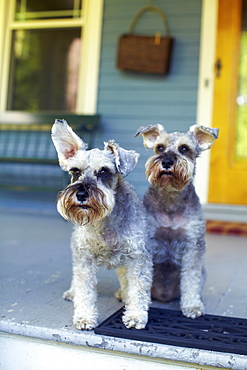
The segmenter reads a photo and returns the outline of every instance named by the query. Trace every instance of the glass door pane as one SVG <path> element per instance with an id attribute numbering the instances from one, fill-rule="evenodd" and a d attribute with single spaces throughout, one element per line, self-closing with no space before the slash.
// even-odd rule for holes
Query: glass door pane
<path id="1" fill-rule="evenodd" d="M 80 28 L 64 29 L 43 29 L 19 30 L 13 31 L 10 74 L 7 109 L 12 110 L 31 111 L 35 112 L 40 111 L 58 110 L 75 112 L 78 81 L 81 40 L 80 38 L 81 32 Z"/>
<path id="2" fill-rule="evenodd" d="M 237 111 L 236 136 L 235 157 L 236 161 L 242 162 L 247 160 L 247 0 L 243 0 L 243 9 L 242 26 L 240 42 L 240 53 L 239 76 L 239 84 L 237 102 Z"/>

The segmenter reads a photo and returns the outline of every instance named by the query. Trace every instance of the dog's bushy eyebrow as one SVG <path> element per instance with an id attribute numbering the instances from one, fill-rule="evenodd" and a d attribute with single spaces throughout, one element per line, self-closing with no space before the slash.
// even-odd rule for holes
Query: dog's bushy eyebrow
<path id="1" fill-rule="evenodd" d="M 76 167 L 74 167 L 68 170 L 70 171 L 68 172 L 82 171 L 78 168 Z"/>

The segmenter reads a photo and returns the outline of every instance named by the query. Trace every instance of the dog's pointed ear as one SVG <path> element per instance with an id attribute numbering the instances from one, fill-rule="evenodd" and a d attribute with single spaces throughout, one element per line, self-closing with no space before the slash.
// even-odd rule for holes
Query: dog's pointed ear
<path id="1" fill-rule="evenodd" d="M 194 136 L 199 146 L 200 151 L 203 151 L 211 148 L 214 143 L 215 139 L 217 139 L 218 138 L 219 130 L 218 128 L 205 127 L 205 126 L 198 125 L 194 125 L 190 127 L 190 131 Z"/>
<path id="2" fill-rule="evenodd" d="M 138 153 L 132 150 L 126 150 L 122 148 L 113 140 L 109 140 L 109 141 L 104 143 L 104 146 L 105 150 L 109 151 L 114 155 L 115 159 L 116 167 L 118 171 L 122 176 L 122 177 L 126 177 L 135 167 L 138 161 L 139 155 Z"/>
<path id="3" fill-rule="evenodd" d="M 144 136 L 143 137 L 143 142 L 144 146 L 148 149 L 153 149 L 155 142 L 158 136 L 162 133 L 166 133 L 165 129 L 164 128 L 161 124 L 157 124 L 155 125 L 150 125 L 145 127 L 143 126 L 139 128 L 134 136 L 136 137 L 140 135 Z"/>
<path id="4" fill-rule="evenodd" d="M 67 160 L 70 158 L 74 157 L 79 150 L 86 150 L 87 146 L 75 133 L 72 129 L 67 123 L 66 120 L 60 119 L 56 119 L 52 127 L 51 136 L 52 140 L 57 151 L 58 155 L 59 162 L 62 168 L 65 169 Z"/>

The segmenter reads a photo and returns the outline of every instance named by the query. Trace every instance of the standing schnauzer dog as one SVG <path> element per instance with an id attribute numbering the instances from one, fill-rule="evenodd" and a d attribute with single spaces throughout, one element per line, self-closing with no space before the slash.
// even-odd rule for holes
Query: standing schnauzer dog
<path id="1" fill-rule="evenodd" d="M 191 127 L 188 133 L 181 133 L 175 132 L 168 134 L 162 125 L 158 124 L 140 128 L 134 136 L 143 135 L 144 147 L 154 149 L 154 155 L 149 158 L 146 163 L 146 176 L 151 185 L 144 197 L 144 204 L 149 214 L 151 221 L 155 226 L 155 234 L 150 234 L 149 238 L 153 245 L 154 276 L 152 290 L 152 297 L 165 302 L 170 301 L 181 296 L 180 301 L 181 310 L 185 316 L 195 318 L 204 314 L 204 306 L 201 295 L 204 282 L 204 261 L 205 243 L 204 239 L 205 233 L 205 224 L 200 203 L 193 184 L 193 178 L 195 174 L 196 159 L 202 151 L 210 148 L 218 136 L 218 129 L 195 125 Z"/>
<path id="2" fill-rule="evenodd" d="M 104 150 L 95 149 L 87 150 L 87 145 L 74 133 L 65 120 L 56 120 L 52 128 L 52 139 L 58 154 L 59 163 L 62 169 L 69 172 L 72 176 L 71 183 L 59 194 L 57 208 L 63 218 L 75 224 L 71 242 L 73 265 L 73 275 L 70 289 L 64 293 L 64 298 L 74 302 L 74 310 L 73 323 L 76 328 L 90 330 L 96 326 L 98 314 L 96 304 L 97 295 L 96 286 L 97 282 L 96 273 L 98 266 L 103 266 L 109 269 L 117 268 L 117 273 L 120 284 L 120 288 L 116 295 L 125 302 L 125 312 L 123 316 L 123 322 L 127 328 L 134 327 L 138 329 L 144 328 L 147 322 L 152 280 L 152 259 L 146 248 L 146 212 L 144 206 L 131 185 L 123 180 L 136 165 L 139 155 L 134 151 L 125 150 L 112 141 L 105 143 Z"/>

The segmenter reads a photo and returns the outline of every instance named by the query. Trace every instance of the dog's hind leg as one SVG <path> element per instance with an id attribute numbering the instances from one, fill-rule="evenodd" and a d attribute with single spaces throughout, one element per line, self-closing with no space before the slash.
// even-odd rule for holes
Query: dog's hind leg
<path id="1" fill-rule="evenodd" d="M 180 266 L 170 263 L 164 262 L 165 263 L 154 264 L 153 284 L 152 286 L 151 293 L 152 299 L 156 299 L 163 302 L 168 302 L 174 300 L 180 296 Z"/>
<path id="2" fill-rule="evenodd" d="M 120 301 L 126 302 L 127 296 L 127 289 L 128 283 L 126 275 L 127 271 L 126 268 L 122 267 L 118 267 L 120 268 L 116 269 L 116 274 L 117 274 L 120 286 L 120 288 L 115 293 L 115 297 Z"/>

